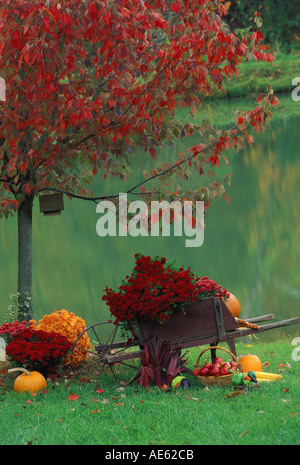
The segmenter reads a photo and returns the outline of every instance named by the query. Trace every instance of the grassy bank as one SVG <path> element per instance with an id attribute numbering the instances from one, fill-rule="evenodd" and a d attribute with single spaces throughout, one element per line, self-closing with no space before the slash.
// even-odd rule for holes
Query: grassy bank
<path id="1" fill-rule="evenodd" d="M 213 126 L 222 128 L 231 127 L 234 120 L 234 112 L 238 110 L 246 111 L 254 109 L 257 105 L 256 99 L 260 93 L 266 93 L 267 89 L 272 85 L 275 95 L 280 99 L 280 105 L 273 109 L 274 115 L 272 121 L 289 117 L 299 116 L 300 103 L 292 100 L 291 93 L 294 88 L 291 83 L 294 77 L 300 76 L 300 53 L 296 53 L 287 55 L 278 52 L 273 65 L 261 61 L 257 62 L 253 61 L 241 63 L 239 67 L 239 75 L 232 78 L 231 80 L 227 79 L 224 83 L 224 93 L 219 92 L 214 88 L 211 96 L 207 98 L 203 101 L 203 106 L 194 119 L 185 107 L 177 112 L 177 118 L 181 121 L 191 121 L 192 118 L 195 124 L 199 124 L 205 119 L 209 119 Z"/>
<path id="2" fill-rule="evenodd" d="M 216 445 L 277 444 L 281 445 L 300 444 L 300 392 L 299 387 L 300 361 L 296 362 L 292 360 L 292 353 L 295 348 L 288 339 L 284 339 L 276 343 L 256 342 L 251 345 L 237 343 L 237 353 L 241 355 L 251 353 L 258 355 L 262 362 L 270 362 L 265 371 L 273 372 L 282 371 L 283 380 L 261 383 L 260 389 L 233 396 L 232 386 L 224 387 L 203 388 L 196 379 L 189 377 L 191 386 L 188 390 L 178 389 L 165 391 L 155 387 L 146 390 L 135 384 L 127 387 L 119 386 L 102 376 L 100 386 L 97 379 L 89 381 L 60 378 L 53 382 L 48 382 L 48 391 L 34 396 L 14 393 L 12 389 L 13 379 L 2 373 L 0 391 L 0 411 L 1 425 L 0 444 L 15 445 L 31 444 L 36 445 L 136 445 L 199 445 L 212 444 Z M 189 365 L 191 369 L 203 347 L 192 349 L 189 353 Z"/>
<path id="3" fill-rule="evenodd" d="M 262 92 L 266 92 L 270 85 L 276 94 L 281 93 L 291 92 L 292 88 L 291 82 L 293 78 L 300 75 L 300 53 L 287 54 L 279 53 L 275 55 L 276 59 L 272 65 L 268 62 L 258 61 L 252 60 L 248 62 L 243 62 L 238 66 L 239 74 L 231 79 L 226 79 L 224 85 L 225 95 L 214 92 L 213 97 L 226 97 L 230 98 L 245 97 L 253 94 L 257 95 Z"/>

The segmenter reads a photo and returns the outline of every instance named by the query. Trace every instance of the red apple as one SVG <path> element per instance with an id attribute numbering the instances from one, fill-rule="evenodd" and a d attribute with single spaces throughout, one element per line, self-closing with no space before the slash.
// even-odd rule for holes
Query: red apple
<path id="1" fill-rule="evenodd" d="M 237 368 L 238 367 L 238 363 L 235 361 L 231 361 L 230 364 L 231 367 L 234 366 Z"/>
<path id="2" fill-rule="evenodd" d="M 222 368 L 226 368 L 229 369 L 230 367 L 230 363 L 229 362 L 225 362 L 222 364 Z"/>
<path id="3" fill-rule="evenodd" d="M 212 365 L 212 366 L 209 370 L 208 372 L 209 376 L 218 376 L 220 372 L 219 367 L 215 365 Z"/>
<path id="4" fill-rule="evenodd" d="M 228 375 L 229 373 L 228 369 L 223 367 L 222 367 L 220 371 L 220 375 L 223 376 L 224 375 Z"/>
<path id="5" fill-rule="evenodd" d="M 223 359 L 220 357 L 216 357 L 213 362 L 213 363 L 217 363 L 221 365 L 223 364 Z"/>
<path id="6" fill-rule="evenodd" d="M 208 367 L 204 367 L 200 369 L 199 374 L 201 376 L 208 376 L 209 367 L 208 369 Z"/>
<path id="7" fill-rule="evenodd" d="M 210 368 L 211 366 L 211 364 L 207 362 L 203 364 L 205 365 L 202 366 L 202 368 Z"/>

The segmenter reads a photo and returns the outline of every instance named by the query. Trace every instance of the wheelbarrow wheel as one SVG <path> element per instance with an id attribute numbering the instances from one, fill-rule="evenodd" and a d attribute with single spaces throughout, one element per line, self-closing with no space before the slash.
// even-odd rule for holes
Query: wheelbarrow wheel
<path id="1" fill-rule="evenodd" d="M 136 380 L 140 372 L 141 364 L 141 354 L 139 344 L 135 341 L 129 342 L 125 341 L 121 333 L 121 328 L 109 321 L 102 321 L 94 324 L 88 327 L 78 336 L 71 349 L 71 365 L 73 374 L 76 375 L 101 378 L 104 374 L 107 380 L 117 382 L 122 385 L 126 385 Z M 92 346 L 88 349 L 84 348 L 82 343 L 82 339 L 88 337 Z M 79 352 L 84 354 L 85 359 L 79 366 L 77 362 Z"/>

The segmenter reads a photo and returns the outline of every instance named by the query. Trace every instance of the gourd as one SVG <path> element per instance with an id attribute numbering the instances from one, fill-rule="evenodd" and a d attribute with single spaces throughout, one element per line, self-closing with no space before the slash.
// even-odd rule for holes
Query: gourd
<path id="1" fill-rule="evenodd" d="M 258 356 L 250 354 L 249 354 L 240 358 L 240 360 L 239 360 L 242 365 L 243 369 L 244 372 L 248 372 L 252 370 L 252 371 L 256 372 L 262 372 L 262 364 Z"/>
<path id="2" fill-rule="evenodd" d="M 36 371 L 30 372 L 24 368 L 20 367 L 18 368 L 13 368 L 8 370 L 8 373 L 19 371 L 23 371 L 23 373 L 17 377 L 14 383 L 14 390 L 17 392 L 22 392 L 26 391 L 31 392 L 37 392 L 45 388 L 47 388 L 47 384 L 46 380 L 42 374 Z"/>
<path id="3" fill-rule="evenodd" d="M 225 303 L 227 307 L 235 318 L 239 317 L 241 311 L 241 307 L 239 302 L 235 295 L 229 292 L 229 297 L 226 301 Z"/>
<path id="4" fill-rule="evenodd" d="M 271 381 L 276 380 L 283 379 L 282 375 L 276 373 L 272 373 L 255 371 L 255 375 L 257 379 L 259 382 L 264 381 Z"/>

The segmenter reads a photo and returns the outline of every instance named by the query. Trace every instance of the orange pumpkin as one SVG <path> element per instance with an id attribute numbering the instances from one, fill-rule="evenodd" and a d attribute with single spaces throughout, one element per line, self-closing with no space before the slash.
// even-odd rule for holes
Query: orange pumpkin
<path id="1" fill-rule="evenodd" d="M 261 361 L 258 356 L 250 354 L 244 356 L 239 360 L 242 365 L 244 373 L 252 370 L 255 371 L 261 372 L 262 370 L 262 365 Z"/>
<path id="2" fill-rule="evenodd" d="M 27 391 L 32 393 L 37 392 L 45 388 L 47 388 L 47 384 L 46 380 L 42 374 L 36 371 L 30 372 L 24 368 L 20 367 L 21 368 L 17 368 L 9 369 L 8 372 L 9 373 L 17 371 L 24 371 L 21 375 L 17 377 L 14 383 L 14 391 L 19 392 Z"/>
<path id="3" fill-rule="evenodd" d="M 230 294 L 228 299 L 225 303 L 227 307 L 230 311 L 234 317 L 238 318 L 240 314 L 241 310 L 241 307 L 239 302 L 237 298 L 232 293 L 228 293 Z"/>

